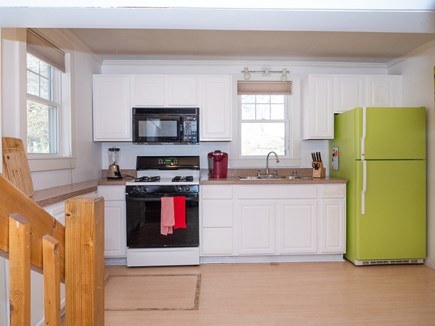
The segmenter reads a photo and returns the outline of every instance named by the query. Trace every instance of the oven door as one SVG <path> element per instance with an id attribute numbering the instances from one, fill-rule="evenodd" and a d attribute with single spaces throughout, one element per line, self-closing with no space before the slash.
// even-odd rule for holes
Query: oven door
<path id="1" fill-rule="evenodd" d="M 144 194 L 145 197 L 134 195 L 126 195 L 127 241 L 127 247 L 131 249 L 134 248 L 154 248 L 177 247 L 199 247 L 199 205 L 198 193 L 186 195 L 186 228 L 175 229 L 173 234 L 163 235 L 160 233 L 161 219 L 161 202 L 160 198 L 163 196 L 171 196 L 171 194 Z M 175 197 L 181 194 L 174 194 Z"/>
<path id="2" fill-rule="evenodd" d="M 180 115 L 143 115 L 139 114 L 133 116 L 133 142 L 138 143 L 177 143 L 181 141 L 183 130 L 182 121 Z"/>

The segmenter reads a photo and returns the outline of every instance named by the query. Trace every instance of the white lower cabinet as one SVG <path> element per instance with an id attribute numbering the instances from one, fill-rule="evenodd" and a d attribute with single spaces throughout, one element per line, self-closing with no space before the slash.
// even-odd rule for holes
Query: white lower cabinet
<path id="1" fill-rule="evenodd" d="M 293 200 L 280 200 L 277 202 L 278 212 L 277 217 L 278 223 L 277 227 L 279 248 L 280 253 L 290 254 L 309 253 L 316 253 L 317 249 L 317 216 L 316 212 L 317 202 L 315 199 L 295 199 Z"/>
<path id="2" fill-rule="evenodd" d="M 126 217 L 125 194 L 125 186 L 119 186 L 98 186 L 98 194 L 105 198 L 105 205 L 104 236 L 104 246 L 105 244 L 104 255 L 107 258 L 126 258 Z"/>
<path id="3" fill-rule="evenodd" d="M 346 184 L 326 184 L 290 185 L 201 185 L 201 255 L 205 256 L 231 256 L 235 257 L 252 256 L 307 256 L 336 255 L 340 257 L 345 251 L 345 226 Z"/>
<path id="4" fill-rule="evenodd" d="M 220 186 L 200 186 L 200 196 L 201 236 L 200 247 L 202 256 L 227 256 L 233 254 L 233 186 L 222 185 Z"/>
<path id="5" fill-rule="evenodd" d="M 240 254 L 273 254 L 275 251 L 275 202 L 271 200 L 239 200 L 237 203 L 237 233 L 238 243 L 239 243 L 237 252 Z"/>
<path id="6" fill-rule="evenodd" d="M 320 201 L 319 218 L 320 228 L 319 241 L 319 253 L 326 253 L 345 252 L 345 204 L 343 199 L 324 199 Z"/>

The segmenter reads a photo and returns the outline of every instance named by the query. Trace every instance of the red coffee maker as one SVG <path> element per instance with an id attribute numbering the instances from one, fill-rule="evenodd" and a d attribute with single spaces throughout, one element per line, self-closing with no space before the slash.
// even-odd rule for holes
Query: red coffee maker
<path id="1" fill-rule="evenodd" d="M 209 174 L 209 178 L 227 178 L 228 164 L 228 154 L 219 150 L 216 150 L 213 152 L 208 153 L 208 162 Z"/>

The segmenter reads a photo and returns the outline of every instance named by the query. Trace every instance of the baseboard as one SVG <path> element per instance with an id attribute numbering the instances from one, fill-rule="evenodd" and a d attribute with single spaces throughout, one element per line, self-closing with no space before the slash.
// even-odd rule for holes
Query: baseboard
<path id="1" fill-rule="evenodd" d="M 294 255 L 286 256 L 282 255 L 272 256 L 273 255 L 267 256 L 204 256 L 200 257 L 200 264 L 215 263 L 259 263 L 300 262 L 344 262 L 343 254 L 332 254 L 330 255 Z"/>
<path id="2" fill-rule="evenodd" d="M 105 258 L 104 261 L 105 265 L 127 265 L 127 259 L 125 258 Z"/>
<path id="3" fill-rule="evenodd" d="M 433 269 L 435 269 L 435 259 L 428 257 L 425 260 L 425 265 Z"/>

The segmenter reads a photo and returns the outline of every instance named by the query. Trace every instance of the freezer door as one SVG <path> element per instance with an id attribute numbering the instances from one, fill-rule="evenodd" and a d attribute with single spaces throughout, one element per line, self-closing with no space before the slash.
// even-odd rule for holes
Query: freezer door
<path id="1" fill-rule="evenodd" d="M 408 160 L 406 161 L 366 161 L 366 173 L 364 177 L 364 164 L 360 160 L 356 165 L 357 171 L 355 215 L 350 214 L 349 218 L 355 217 L 355 259 L 360 260 L 426 258 L 426 168 L 424 160 Z M 364 197 L 362 196 L 364 187 L 363 182 L 365 177 L 366 181 Z"/>
<path id="2" fill-rule="evenodd" d="M 426 109 L 422 107 L 403 108 L 405 107 L 387 107 L 383 108 L 368 107 L 355 109 L 355 116 L 358 135 L 356 141 L 357 150 L 355 159 L 363 159 L 367 160 L 376 159 L 382 160 L 395 159 L 426 159 Z"/>

